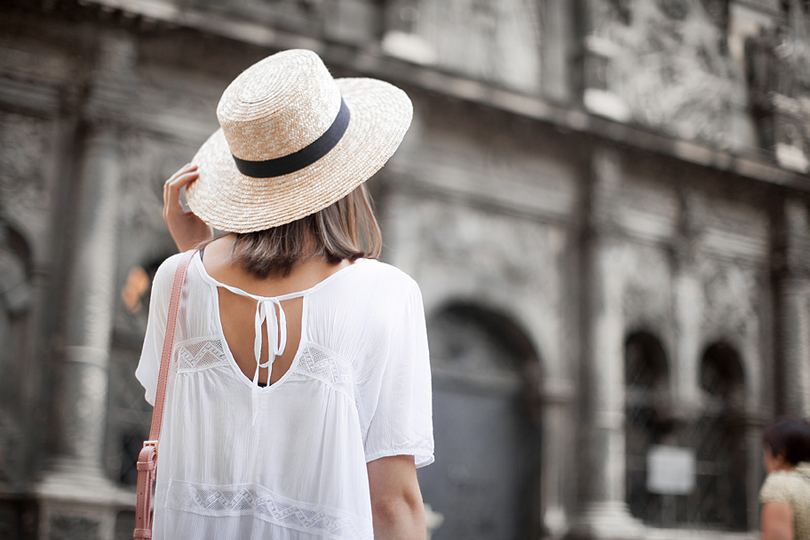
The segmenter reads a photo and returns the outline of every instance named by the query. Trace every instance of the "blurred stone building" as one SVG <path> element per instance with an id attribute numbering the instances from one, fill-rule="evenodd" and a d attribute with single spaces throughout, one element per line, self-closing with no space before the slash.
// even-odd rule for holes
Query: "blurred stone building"
<path id="1" fill-rule="evenodd" d="M 134 459 L 147 432 L 150 412 L 134 374 L 147 316 L 150 276 L 174 247 L 161 219 L 162 184 L 216 128 L 215 105 L 226 84 L 248 65 L 277 50 L 301 46 L 318 51 L 336 76 L 369 76 L 388 80 L 408 91 L 416 106 L 413 128 L 394 159 L 371 182 L 387 242 L 383 258 L 410 273 L 422 287 L 428 316 L 435 389 L 436 463 L 419 472 L 425 501 L 444 518 L 433 540 L 498 540 L 552 538 L 676 539 L 751 538 L 758 525 L 757 492 L 762 479 L 760 435 L 764 423 L 779 415 L 806 416 L 810 410 L 810 23 L 807 0 L 81 0 L 5 0 L 0 3 L 0 539 L 105 539 L 132 537 Z"/>

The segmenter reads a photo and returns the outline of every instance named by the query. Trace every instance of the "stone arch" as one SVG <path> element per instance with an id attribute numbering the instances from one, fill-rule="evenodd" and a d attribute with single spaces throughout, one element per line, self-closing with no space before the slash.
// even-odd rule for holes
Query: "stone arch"
<path id="1" fill-rule="evenodd" d="M 0 221 L 0 343 L 4 344 L 3 349 L 0 353 L 0 379 L 11 382 L 9 374 L 5 373 L 9 359 L 15 357 L 22 358 L 21 343 L 11 343 L 18 341 L 24 325 L 21 320 L 30 308 L 32 300 L 32 289 L 30 281 L 31 269 L 30 250 L 22 235 L 4 223 Z M 10 392 L 3 392 L 5 396 Z"/>
<path id="2" fill-rule="evenodd" d="M 428 321 L 434 388 L 434 427 L 436 442 L 436 464 L 419 472 L 425 503 L 444 516 L 444 523 L 433 535 L 434 540 L 465 538 L 469 540 L 528 537 L 539 530 L 541 517 L 533 510 L 539 505 L 540 487 L 540 435 L 537 397 L 539 365 L 538 357 L 526 333 L 506 313 L 472 303 L 450 302 L 434 312 Z"/>
<path id="3" fill-rule="evenodd" d="M 675 425 L 671 412 L 669 386 L 669 365 L 664 348 L 655 334 L 645 330 L 629 332 L 625 340 L 625 461 L 625 490 L 627 503 L 633 516 L 648 523 L 660 525 L 675 519 L 667 502 L 659 494 L 651 493 L 647 486 L 647 456 L 654 445 L 671 444 Z"/>

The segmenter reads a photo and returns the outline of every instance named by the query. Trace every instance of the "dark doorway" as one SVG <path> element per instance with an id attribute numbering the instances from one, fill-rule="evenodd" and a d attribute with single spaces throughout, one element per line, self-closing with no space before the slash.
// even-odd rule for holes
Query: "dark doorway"
<path id="1" fill-rule="evenodd" d="M 429 324 L 429 333 L 434 382 L 434 428 L 436 443 L 436 463 L 420 471 L 419 478 L 425 502 L 444 516 L 444 524 L 434 533 L 433 540 L 514 540 L 527 538 L 534 527 L 531 509 L 536 505 L 540 471 L 539 430 L 532 411 L 535 407 L 525 370 L 537 365 L 537 358 L 524 334 L 504 316 L 469 305 L 453 305 L 441 311 Z"/>

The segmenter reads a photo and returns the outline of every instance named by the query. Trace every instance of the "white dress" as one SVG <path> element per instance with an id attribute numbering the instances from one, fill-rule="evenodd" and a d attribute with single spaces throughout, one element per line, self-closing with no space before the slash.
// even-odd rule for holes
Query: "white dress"
<path id="1" fill-rule="evenodd" d="M 250 380 L 238 367 L 226 343 L 219 316 L 217 287 L 226 287 L 208 275 L 198 255 L 193 256 L 183 287 L 163 428 L 159 445 L 153 538 L 157 540 L 209 539 L 224 540 L 263 539 L 286 540 L 335 539 L 358 540 L 373 538 L 371 508 L 366 463 L 385 456 L 414 455 L 417 468 L 433 462 L 431 384 L 424 314 L 420 291 L 414 281 L 398 269 L 375 260 L 359 260 L 306 291 L 274 298 L 257 297 L 256 325 L 266 320 L 270 337 L 286 330 L 279 301 L 302 296 L 303 309 L 300 345 L 289 370 L 279 381 L 265 388 Z M 166 259 L 155 275 L 145 342 L 136 375 L 144 387 L 147 401 L 154 402 L 171 286 L 180 255 Z M 270 342 L 271 347 L 283 349 L 285 344 Z"/>

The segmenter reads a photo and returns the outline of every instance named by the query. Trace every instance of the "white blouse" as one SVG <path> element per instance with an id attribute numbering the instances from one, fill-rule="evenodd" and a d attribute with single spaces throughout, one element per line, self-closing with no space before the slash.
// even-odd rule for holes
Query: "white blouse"
<path id="1" fill-rule="evenodd" d="M 423 303 L 417 284 L 400 270 L 375 260 L 359 260 L 306 291 L 274 298 L 257 297 L 221 284 L 208 275 L 198 255 L 193 256 L 183 287 L 158 459 L 153 538 L 157 540 L 210 539 L 223 540 L 264 539 L 285 540 L 336 539 L 357 540 L 373 538 L 371 508 L 366 463 L 385 456 L 414 455 L 417 468 L 433 462 L 431 383 Z M 288 372 L 271 386 L 261 387 L 242 373 L 226 344 L 219 316 L 218 286 L 257 299 L 256 328 L 266 319 L 269 337 L 285 333 L 286 327 L 279 301 L 301 296 L 303 307 L 300 344 Z M 161 264 L 154 279 L 146 337 L 136 376 L 144 387 L 147 401 L 153 405 L 172 283 L 180 255 L 174 255 Z M 284 349 L 284 339 L 270 340 L 271 349 Z"/>

